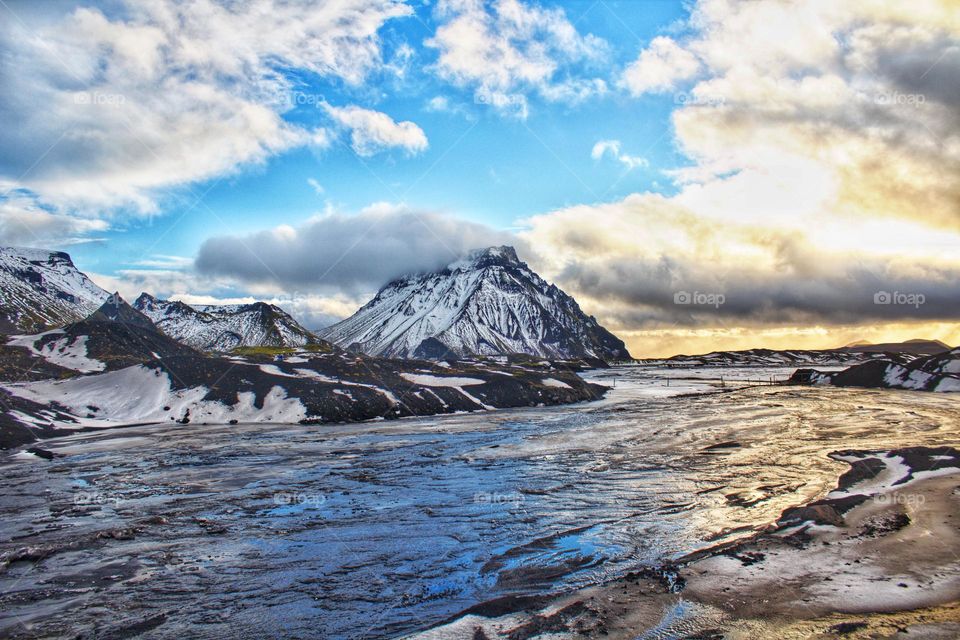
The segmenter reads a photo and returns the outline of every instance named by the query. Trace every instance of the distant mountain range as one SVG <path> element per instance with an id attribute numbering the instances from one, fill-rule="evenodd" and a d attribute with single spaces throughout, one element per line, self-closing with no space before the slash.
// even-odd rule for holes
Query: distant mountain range
<path id="1" fill-rule="evenodd" d="M 547 283 L 518 258 L 513 247 L 494 247 L 476 252 L 438 272 L 408 276 L 387 284 L 372 300 L 351 317 L 314 335 L 277 306 L 260 302 L 244 305 L 194 306 L 178 301 L 163 300 L 143 292 L 132 305 L 165 335 L 188 346 L 207 352 L 228 352 L 241 347 L 301 347 L 324 344 L 324 338 L 350 350 L 381 357 L 435 359 L 516 354 L 524 354 L 551 359 L 629 360 L 630 356 L 623 342 L 599 325 L 595 318 L 584 314 L 575 300 L 555 286 Z M 110 296 L 76 268 L 67 254 L 31 249 L 4 248 L 0 250 L 0 334 L 32 334 L 84 320 Z"/>
<path id="2" fill-rule="evenodd" d="M 791 350 L 754 349 L 731 351 L 718 351 L 700 355 L 679 355 L 662 359 L 647 359 L 639 361 L 644 364 L 675 366 L 801 366 L 806 365 L 829 366 L 846 366 L 860 362 L 887 358 L 892 354 L 911 356 L 918 356 L 942 354 L 950 350 L 949 346 L 937 340 L 914 339 L 905 342 L 876 344 L 858 343 L 836 349 L 814 350 Z"/>
<path id="3" fill-rule="evenodd" d="M 279 307 L 262 302 L 240 305 L 206 306 L 197 308 L 178 301 L 160 300 L 143 292 L 134 303 L 134 307 L 152 320 L 160 330 L 169 336 L 190 346 L 207 351 L 227 352 L 239 347 L 269 346 L 274 347 L 298 347 L 321 342 L 317 337 L 303 327 Z"/>
<path id="4" fill-rule="evenodd" d="M 907 353 L 915 355 L 935 355 L 951 350 L 950 346 L 938 340 L 918 339 L 912 339 L 904 342 L 875 344 L 864 342 L 859 342 L 843 347 L 842 350 L 846 351 L 864 353 Z"/>
<path id="5" fill-rule="evenodd" d="M 173 421 L 182 423 L 271 422 L 327 423 L 582 401 L 600 397 L 607 388 L 588 383 L 574 373 L 575 367 L 629 358 L 625 345 L 583 312 L 571 297 L 543 281 L 506 246 L 480 250 L 436 273 L 409 276 L 390 283 L 354 316 L 322 333 L 354 354 L 309 332 L 279 308 L 265 303 L 218 307 L 195 307 L 142 294 L 134 306 L 94 285 L 63 252 L 0 248 L 0 321 L 6 336 L 0 336 L 0 448 L 85 428 Z M 664 366 L 804 366 L 794 382 L 950 391 L 960 390 L 960 349 L 933 355 L 916 355 L 945 345 L 915 340 L 899 345 L 872 345 L 822 351 L 775 351 L 759 349 L 642 362 Z M 808 367 L 851 363 L 856 365 L 840 373 L 824 373 Z M 432 358 L 451 357 L 448 363 L 382 358 Z"/>
<path id="6" fill-rule="evenodd" d="M 813 369 L 801 369 L 793 374 L 791 381 L 796 383 L 819 384 L 847 387 L 860 387 L 949 392 L 960 392 L 960 348 L 925 356 L 913 356 L 909 354 L 895 354 L 887 353 L 884 357 L 873 359 L 838 372 L 824 372 Z"/>
<path id="7" fill-rule="evenodd" d="M 11 336 L 0 342 L 0 449 L 81 429 L 144 423 L 219 424 L 244 422 L 321 423 L 397 418 L 499 408 L 567 403 L 600 398 L 607 388 L 584 381 L 565 363 L 555 364 L 543 361 L 462 361 L 453 364 L 389 360 L 347 353 L 320 339 L 300 346 L 240 348 L 229 355 L 201 352 L 161 332 L 148 317 L 114 294 L 84 320 L 36 334 Z"/>
<path id="8" fill-rule="evenodd" d="M 371 300 L 352 316 L 318 333 L 321 337 L 347 349 L 373 355 L 397 358 L 434 358 L 521 353 L 548 358 L 597 358 L 608 362 L 631 359 L 623 342 L 582 311 L 576 301 L 557 287 L 546 282 L 519 259 L 513 247 L 501 246 L 476 251 L 436 272 L 410 275 L 388 283 Z"/>

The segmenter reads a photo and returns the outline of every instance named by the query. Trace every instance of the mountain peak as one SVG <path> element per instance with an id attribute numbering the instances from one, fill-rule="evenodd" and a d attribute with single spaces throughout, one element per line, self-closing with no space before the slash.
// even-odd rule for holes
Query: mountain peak
<path id="1" fill-rule="evenodd" d="M 112 321 L 149 329 L 156 331 L 156 327 L 151 319 L 128 304 L 118 292 L 113 292 L 103 303 L 88 319 L 92 321 Z"/>
<path id="2" fill-rule="evenodd" d="M 547 283 L 520 260 L 514 248 L 506 245 L 480 249 L 436 272 L 408 276 L 389 283 L 353 316 L 319 332 L 320 336 L 346 348 L 361 351 L 371 355 L 401 358 L 432 358 L 447 353 L 459 356 L 521 353 L 549 358 L 597 358 L 605 360 L 624 360 L 630 357 L 624 343 L 583 312 L 574 299 L 555 286 Z"/>
<path id="3" fill-rule="evenodd" d="M 474 262 L 491 261 L 519 264 L 521 263 L 514 247 L 507 245 L 501 245 L 475 250 L 469 253 L 467 259 Z"/>
<path id="4" fill-rule="evenodd" d="M 203 305 L 194 307 L 183 302 L 157 299 L 144 293 L 136 300 L 135 307 L 152 320 L 162 332 L 190 346 L 207 351 L 227 352 L 237 347 L 282 346 L 301 346 L 315 343 L 317 338 L 279 307 L 260 301 L 245 304 L 225 305 Z"/>
<path id="5" fill-rule="evenodd" d="M 0 333 L 33 333 L 79 321 L 86 317 L 99 306 L 108 294 L 78 270 L 67 253 L 43 249 L 14 247 L 0 247 Z"/>

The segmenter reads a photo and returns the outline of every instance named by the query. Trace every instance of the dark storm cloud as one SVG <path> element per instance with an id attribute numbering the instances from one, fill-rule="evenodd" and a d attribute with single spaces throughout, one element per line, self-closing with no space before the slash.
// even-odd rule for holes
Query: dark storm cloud
<path id="1" fill-rule="evenodd" d="M 354 215 L 329 213 L 296 228 L 284 227 L 242 236 L 222 236 L 208 239 L 201 247 L 195 263 L 198 271 L 205 275 L 225 276 L 249 283 L 271 283 L 294 289 L 358 292 L 370 291 L 401 275 L 437 269 L 461 257 L 472 249 L 511 243 L 524 253 L 515 236 L 481 225 L 434 213 L 421 213 L 389 207 L 379 207 Z"/>
<path id="2" fill-rule="evenodd" d="M 960 321 L 960 271 L 928 268 L 914 275 L 892 272 L 879 265 L 871 269 L 859 264 L 837 264 L 832 274 L 799 274 L 793 271 L 767 273 L 747 269 L 718 269 L 707 264 L 664 259 L 656 260 L 617 260 L 569 264 L 556 278 L 559 285 L 573 292 L 581 292 L 606 306 L 608 316 L 623 328 L 638 329 L 669 326 L 706 327 L 728 324 L 747 325 L 782 325 L 839 324 L 907 320 Z"/>

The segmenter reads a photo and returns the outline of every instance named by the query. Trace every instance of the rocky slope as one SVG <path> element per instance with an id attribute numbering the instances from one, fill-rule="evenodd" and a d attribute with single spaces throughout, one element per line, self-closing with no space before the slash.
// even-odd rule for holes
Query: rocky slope
<path id="1" fill-rule="evenodd" d="M 69 377 L 73 375 L 110 371 L 153 360 L 178 356 L 201 355 L 193 349 L 161 333 L 148 318 L 134 309 L 117 294 L 112 294 L 97 310 L 81 321 L 41 333 L 9 337 L 4 345 L 0 346 L 0 376 L 8 380 L 19 379 L 9 366 L 12 362 L 21 364 L 21 379 L 42 379 L 48 377 Z"/>
<path id="2" fill-rule="evenodd" d="M 69 255 L 65 253 L 45 250 L 9 247 L 0 247 L 0 333 L 9 334 L 38 332 L 80 320 L 96 310 L 109 294 L 95 284 L 75 267 Z"/>
<path id="3" fill-rule="evenodd" d="M 754 349 L 734 351 L 721 351 L 698 355 L 678 355 L 663 359 L 644 359 L 637 362 L 648 365 L 679 367 L 715 367 L 738 366 L 773 367 L 810 365 L 819 366 L 847 366 L 874 359 L 879 359 L 891 357 L 890 353 L 867 351 L 863 352 L 843 349 L 811 350 L 775 350 L 758 348 Z M 905 354 L 908 359 L 914 356 Z"/>
<path id="4" fill-rule="evenodd" d="M 630 359 L 624 343 L 583 312 L 575 300 L 555 286 L 547 283 L 520 260 L 512 247 L 502 246 L 477 251 L 437 272 L 407 276 L 387 284 L 353 316 L 317 333 L 322 337 L 344 348 L 372 355 L 401 358 L 443 358 L 448 356 L 526 354 L 549 358 L 599 358 L 609 362 Z"/>
<path id="5" fill-rule="evenodd" d="M 795 383 L 806 384 L 825 384 L 840 386 L 952 392 L 960 391 L 960 347 L 944 353 L 912 359 L 908 356 L 895 356 L 888 354 L 884 357 L 853 366 L 838 372 L 823 372 L 812 369 L 798 369 L 790 380 Z"/>
<path id="6" fill-rule="evenodd" d="M 9 337 L 0 352 L 0 449 L 81 429 L 102 428 L 141 423 L 220 424 L 240 422 L 319 423 L 358 421 L 584 401 L 600 398 L 607 387 L 587 383 L 570 370 L 568 364 L 543 361 L 461 361 L 455 364 L 389 360 L 347 353 L 326 343 L 311 343 L 298 348 L 288 347 L 238 349 L 232 356 L 211 355 L 186 346 L 159 331 L 152 321 L 115 294 L 85 320 L 39 334 Z"/>
<path id="7" fill-rule="evenodd" d="M 227 352 L 239 347 L 296 347 L 319 343 L 318 339 L 279 307 L 261 302 L 243 305 L 207 306 L 196 308 L 182 302 L 157 299 L 143 292 L 134 303 L 134 307 L 152 320 L 160 330 L 169 336 L 192 347 L 206 351 Z"/>

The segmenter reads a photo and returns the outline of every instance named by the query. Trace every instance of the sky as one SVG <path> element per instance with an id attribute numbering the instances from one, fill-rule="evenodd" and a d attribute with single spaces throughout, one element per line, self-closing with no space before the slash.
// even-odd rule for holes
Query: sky
<path id="1" fill-rule="evenodd" d="M 960 8 L 951 0 L 773 2 L 621 0 L 365 0 L 289 1 L 133 0 L 20 2 L 1 0 L 0 30 L 0 244 L 66 250 L 99 285 L 132 298 L 142 292 L 202 304 L 262 299 L 281 305 L 309 328 L 319 328 L 350 315 L 392 277 L 446 265 L 473 248 L 510 243 L 539 274 L 564 289 L 641 357 L 740 348 L 831 348 L 852 342 L 933 338 L 960 345 Z"/>

